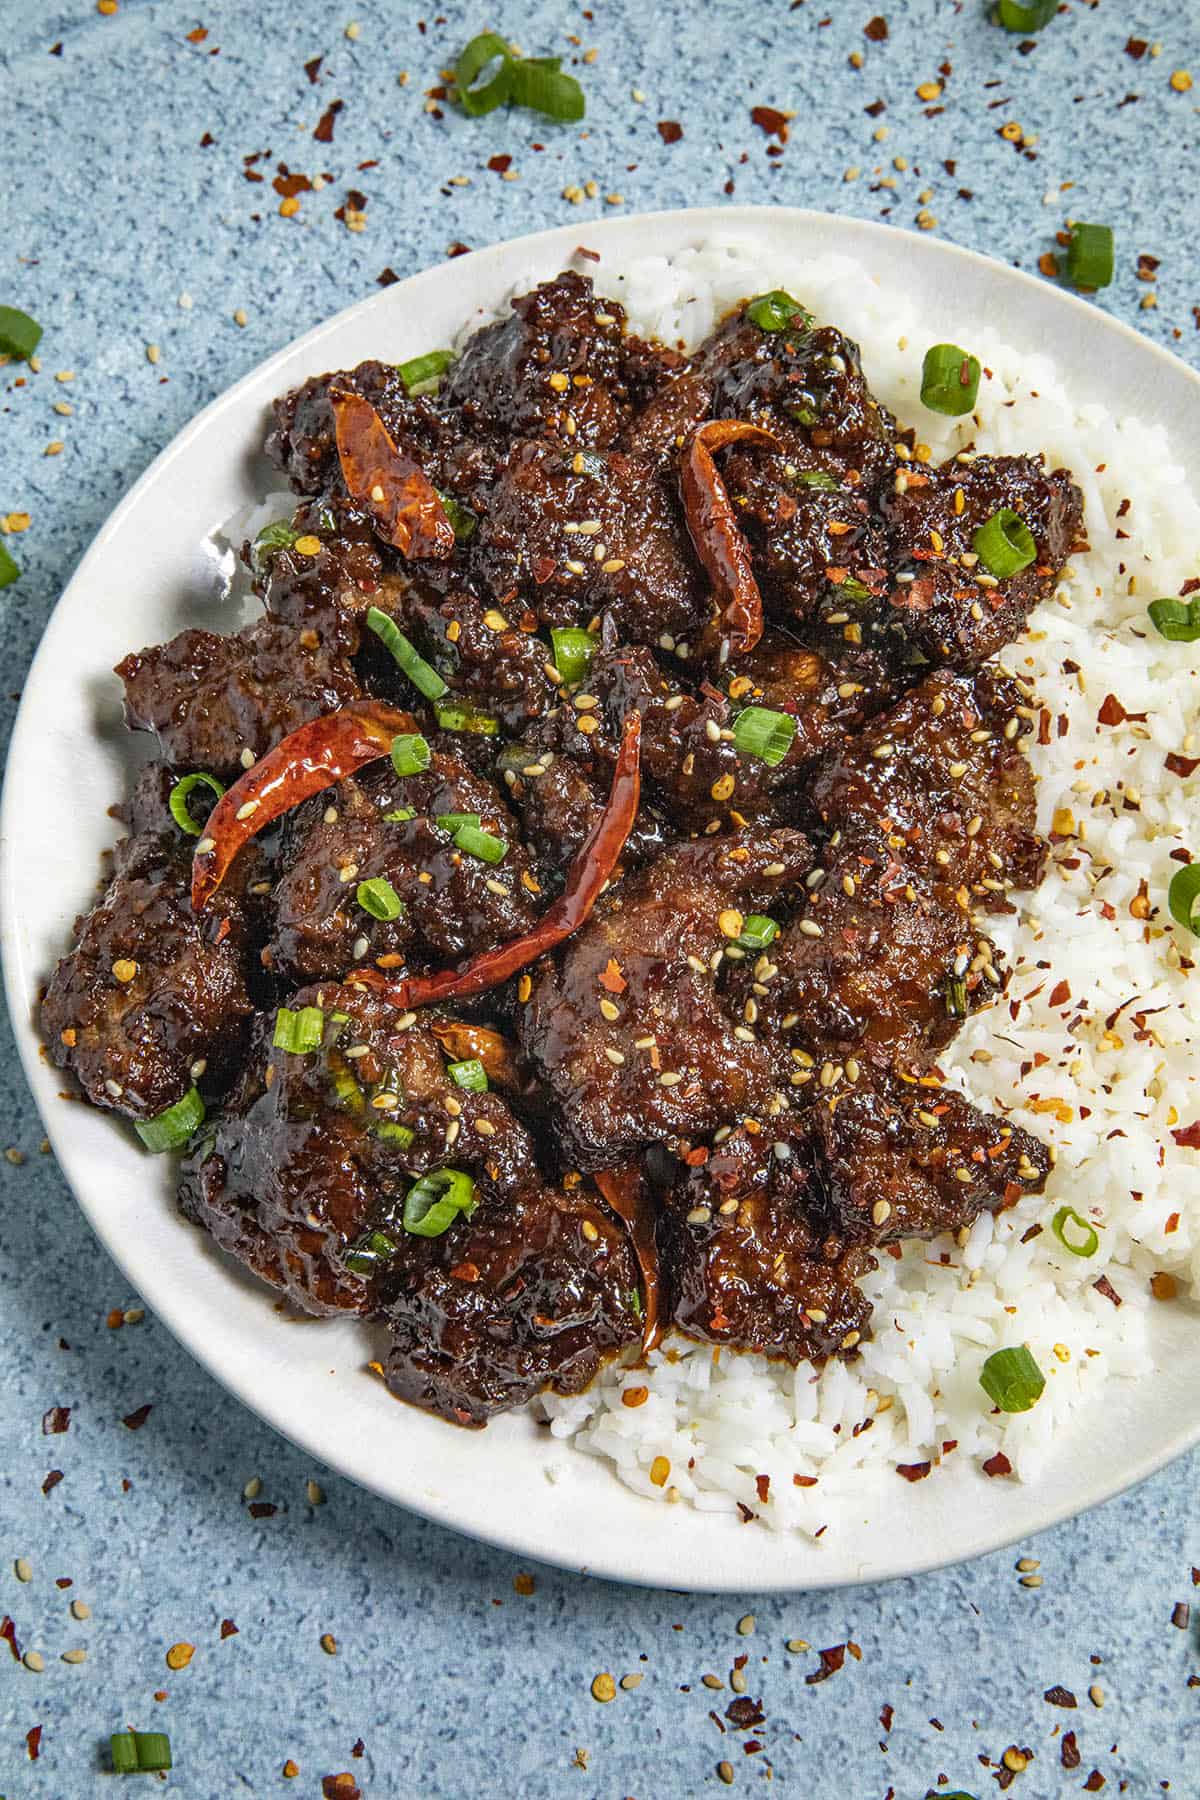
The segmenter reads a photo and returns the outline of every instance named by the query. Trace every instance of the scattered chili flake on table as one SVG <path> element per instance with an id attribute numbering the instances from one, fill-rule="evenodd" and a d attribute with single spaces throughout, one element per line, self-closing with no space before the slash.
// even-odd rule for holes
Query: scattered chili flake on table
<path id="1" fill-rule="evenodd" d="M 42 1416 L 42 1433 L 47 1436 L 66 1433 L 69 1428 L 72 1408 L 55 1405 Z"/>
<path id="2" fill-rule="evenodd" d="M 1076 1696 L 1062 1685 L 1056 1684 L 1045 1690 L 1043 1697 L 1046 1702 L 1053 1705 L 1069 1709 L 1078 1707 Z"/>
<path id="3" fill-rule="evenodd" d="M 226 1618 L 221 1621 L 220 1630 L 220 1638 L 223 1640 L 231 1636 L 239 1634 L 239 1629 L 231 1618 Z"/>
<path id="4" fill-rule="evenodd" d="M 153 1407 L 152 1403 L 146 1403 L 127 1415 L 123 1416 L 122 1422 L 130 1431 L 136 1431 L 144 1425 Z"/>
<path id="5" fill-rule="evenodd" d="M 682 126 L 678 121 L 670 120 L 660 120 L 657 125 L 657 129 L 663 142 L 668 145 L 678 142 L 684 135 Z"/>
<path id="6" fill-rule="evenodd" d="M 882 42 L 888 40 L 889 32 L 886 18 L 879 16 L 870 19 L 864 27 L 864 34 L 871 42 Z"/>
<path id="7" fill-rule="evenodd" d="M 827 1680 L 844 1666 L 846 1651 L 846 1645 L 837 1645 L 818 1652 L 821 1664 L 820 1668 L 807 1674 L 805 1678 L 806 1685 L 815 1685 Z"/>
<path id="8" fill-rule="evenodd" d="M 64 1478 L 64 1472 L 59 1469 L 52 1469 L 44 1479 L 41 1490 L 44 1495 L 48 1495 Z"/>
<path id="9" fill-rule="evenodd" d="M 752 122 L 768 136 L 777 138 L 780 144 L 787 144 L 789 135 L 788 128 L 794 114 L 769 106 L 757 105 L 752 107 L 750 115 Z"/>
<path id="10" fill-rule="evenodd" d="M 344 101 L 335 98 L 325 110 L 313 132 L 314 140 L 326 144 L 333 143 L 335 122 L 340 112 L 344 110 Z"/>
<path id="11" fill-rule="evenodd" d="M 0 1640 L 8 1643 L 13 1659 L 19 1663 L 21 1659 L 21 1651 L 15 1633 L 15 1624 L 11 1617 L 5 1614 L 0 1622 Z"/>
<path id="12" fill-rule="evenodd" d="M 322 1794 L 325 1800 L 361 1800 L 361 1791 L 358 1787 L 352 1774 L 347 1771 L 338 1774 L 325 1776 L 322 1780 Z"/>
<path id="13" fill-rule="evenodd" d="M 35 1725 L 26 1734 L 27 1753 L 30 1761 L 36 1761 L 40 1754 L 40 1746 L 43 1728 L 41 1725 Z"/>

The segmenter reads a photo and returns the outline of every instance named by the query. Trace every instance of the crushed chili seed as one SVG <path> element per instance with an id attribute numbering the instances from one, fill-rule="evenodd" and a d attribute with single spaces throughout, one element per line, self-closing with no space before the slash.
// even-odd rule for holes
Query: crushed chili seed
<path id="1" fill-rule="evenodd" d="M 607 1703 L 612 1701 L 616 1694 L 616 1683 L 610 1672 L 600 1672 L 593 1678 L 590 1689 L 593 1699 L 600 1703 Z"/>
<path id="2" fill-rule="evenodd" d="M 165 1659 L 168 1667 L 173 1671 L 178 1671 L 188 1666 L 195 1653 L 195 1646 L 185 1641 L 180 1641 L 171 1646 L 165 1653 Z"/>

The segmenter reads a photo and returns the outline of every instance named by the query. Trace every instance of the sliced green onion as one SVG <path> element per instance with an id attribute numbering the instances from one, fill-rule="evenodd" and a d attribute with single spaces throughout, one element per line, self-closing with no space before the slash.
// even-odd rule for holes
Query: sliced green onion
<path id="1" fill-rule="evenodd" d="M 1071 1206 L 1063 1206 L 1054 1215 L 1052 1221 L 1052 1231 L 1065 1250 L 1075 1256 L 1083 1258 L 1090 1257 L 1098 1249 L 1100 1240 L 1096 1229 Z M 1067 1235 L 1067 1226 L 1080 1235 L 1073 1242 Z"/>
<path id="2" fill-rule="evenodd" d="M 514 58 L 510 68 L 510 99 L 513 104 L 537 111 L 557 122 L 575 122 L 585 117 L 586 103 L 582 88 L 574 77 L 561 71 L 559 58 Z"/>
<path id="3" fill-rule="evenodd" d="M 512 60 L 508 45 L 496 33 L 486 32 L 476 36 L 466 45 L 456 64 L 455 80 L 459 101 L 465 113 L 473 117 L 483 116 L 508 101 L 511 92 Z M 498 60 L 499 66 L 495 74 L 479 88 L 472 87 L 477 77 Z"/>
<path id="4" fill-rule="evenodd" d="M 811 314 L 785 290 L 773 290 L 751 300 L 746 306 L 745 315 L 750 321 L 764 331 L 771 333 L 787 329 L 798 318 L 803 328 L 811 324 Z"/>
<path id="5" fill-rule="evenodd" d="M 1194 642 L 1200 637 L 1200 593 L 1188 600 L 1169 598 L 1157 599 L 1148 604 L 1148 612 L 1152 622 L 1161 636 L 1170 641 Z"/>
<path id="6" fill-rule="evenodd" d="M 1175 921 L 1196 936 L 1200 936 L 1200 861 L 1195 861 L 1179 869 L 1172 879 L 1168 891 L 1168 907 Z"/>
<path id="7" fill-rule="evenodd" d="M 41 326 L 29 315 L 15 307 L 0 305 L 0 353 L 27 360 L 35 352 L 43 334 Z"/>
<path id="8" fill-rule="evenodd" d="M 573 684 L 587 678 L 599 641 L 597 634 L 577 628 L 552 628 L 550 632 L 554 665 L 567 684 Z"/>
<path id="9" fill-rule="evenodd" d="M 199 837 L 203 827 L 192 818 L 187 803 L 190 794 L 199 786 L 207 786 L 218 801 L 226 791 L 223 784 L 208 772 L 194 772 L 183 777 L 172 787 L 168 802 L 172 816 L 181 829 L 189 835 Z"/>
<path id="10" fill-rule="evenodd" d="M 964 977 L 952 977 L 947 981 L 944 999 L 947 1016 L 962 1020 L 968 1016 L 969 1009 L 966 982 Z"/>
<path id="11" fill-rule="evenodd" d="M 405 912 L 406 908 L 387 878 L 375 877 L 359 883 L 356 890 L 357 904 L 372 917 L 385 922 L 397 919 Z"/>
<path id="12" fill-rule="evenodd" d="M 819 416 L 818 412 L 812 407 L 806 404 L 786 405 L 783 410 L 803 426 L 807 428 L 817 425 Z"/>
<path id="13" fill-rule="evenodd" d="M 297 531 L 290 521 L 280 520 L 268 525 L 261 530 L 255 539 L 252 551 L 252 559 L 256 568 L 260 568 L 274 554 L 281 550 L 291 548 L 302 534 Z"/>
<path id="14" fill-rule="evenodd" d="M 980 1384 L 995 1406 L 1004 1413 L 1016 1413 L 1030 1410 L 1045 1389 L 1045 1378 L 1028 1348 L 1023 1345 L 1015 1348 L 1005 1348 L 992 1353 L 985 1361 L 980 1372 Z"/>
<path id="15" fill-rule="evenodd" d="M 643 1305 L 640 1290 L 635 1287 L 626 1291 L 625 1296 L 628 1308 L 633 1313 L 640 1319 L 643 1314 Z"/>
<path id="16" fill-rule="evenodd" d="M 393 739 L 390 755 L 393 767 L 397 775 L 405 777 L 420 773 L 429 767 L 432 755 L 431 749 L 426 739 L 420 734 L 401 734 Z M 384 817 L 390 821 L 414 817 L 416 813 L 411 809 L 402 808 Z"/>
<path id="17" fill-rule="evenodd" d="M 370 1231 L 358 1238 L 343 1252 L 342 1259 L 344 1266 L 353 1273 L 368 1276 L 375 1274 L 383 1263 L 395 1255 L 398 1245 L 382 1231 Z"/>
<path id="18" fill-rule="evenodd" d="M 373 1124 L 374 1133 L 379 1139 L 395 1143 L 402 1149 L 409 1148 L 414 1140 L 414 1130 L 404 1125 L 387 1120 Z"/>
<path id="19" fill-rule="evenodd" d="M 751 914 L 745 917 L 742 929 L 737 941 L 742 948 L 753 951 L 765 951 L 778 935 L 780 927 L 777 922 L 768 916 Z"/>
<path id="20" fill-rule="evenodd" d="M 0 590 L 18 580 L 20 568 L 4 546 L 0 543 Z"/>
<path id="21" fill-rule="evenodd" d="M 345 1067 L 340 1067 L 335 1063 L 331 1071 L 335 1099 L 353 1112 L 359 1112 L 365 1103 L 364 1096 L 359 1084 Z"/>
<path id="22" fill-rule="evenodd" d="M 1000 508 L 973 535 L 973 550 L 989 572 L 998 578 L 1007 578 L 1032 564 L 1036 558 L 1036 545 L 1028 527 L 1018 514 L 1007 508 Z"/>
<path id="23" fill-rule="evenodd" d="M 478 523 L 477 515 L 458 501 L 451 495 L 440 490 L 435 490 L 453 529 L 456 542 L 460 543 L 468 541 L 475 533 Z"/>
<path id="24" fill-rule="evenodd" d="M 1067 271 L 1069 279 L 1076 288 L 1094 290 L 1109 285 L 1113 279 L 1114 263 L 1114 239 L 1112 229 L 1106 225 L 1073 223 L 1067 253 Z"/>
<path id="25" fill-rule="evenodd" d="M 369 629 L 379 637 L 402 671 L 423 696 L 433 701 L 440 699 L 448 690 L 447 684 L 432 666 L 426 661 L 388 615 L 376 607 L 370 607 L 366 615 L 366 623 Z"/>
<path id="26" fill-rule="evenodd" d="M 477 827 L 482 827 L 482 815 L 477 813 L 443 813 L 434 815 L 434 822 L 439 828 L 452 834 L 464 825 L 471 825 Z"/>
<path id="27" fill-rule="evenodd" d="M 456 360 L 455 352 L 446 349 L 429 352 L 397 365 L 397 372 L 409 395 L 421 392 L 435 391 L 442 375 Z"/>
<path id="28" fill-rule="evenodd" d="M 822 491 L 840 491 L 840 483 L 834 478 L 822 470 L 807 470 L 798 472 L 797 478 L 804 486 Z"/>
<path id="29" fill-rule="evenodd" d="M 110 1749 L 114 1773 L 161 1772 L 169 1770 L 173 1767 L 168 1735 L 160 1732 L 136 1732 L 131 1729 L 110 1735 Z"/>
<path id="30" fill-rule="evenodd" d="M 417 817 L 416 809 L 408 807 L 401 807 L 388 812 L 383 815 L 384 822 L 407 822 Z M 419 772 L 412 768 L 406 768 L 398 771 L 399 773 L 410 774 Z M 395 747 L 395 743 L 401 740 L 394 740 L 393 751 Z"/>
<path id="31" fill-rule="evenodd" d="M 791 715 L 757 707 L 748 707 L 739 712 L 734 721 L 733 730 L 735 745 L 740 753 L 753 755 L 773 767 L 779 764 L 787 754 L 795 735 L 796 721 Z"/>
<path id="32" fill-rule="evenodd" d="M 499 730 L 499 720 L 465 702 L 447 702 L 443 704 L 435 704 L 434 710 L 437 723 L 442 729 L 493 737 Z"/>
<path id="33" fill-rule="evenodd" d="M 403 1224 L 405 1232 L 426 1237 L 441 1236 L 462 1212 L 470 1219 L 478 1204 L 473 1180 L 469 1175 L 455 1169 L 445 1169 L 422 1176 L 409 1191 L 404 1203 Z"/>
<path id="34" fill-rule="evenodd" d="M 998 11 L 998 22 L 1008 30 L 1014 32 L 1036 32 L 1043 28 L 1057 12 L 1059 0 L 999 0 Z"/>
<path id="35" fill-rule="evenodd" d="M 450 1063 L 447 1071 L 457 1086 L 471 1092 L 487 1092 L 489 1087 L 488 1078 L 482 1062 L 478 1059 L 467 1059 Z"/>
<path id="36" fill-rule="evenodd" d="M 469 824 L 459 827 L 454 834 L 453 841 L 456 848 L 489 864 L 499 864 L 507 853 L 507 841 Z"/>
<path id="37" fill-rule="evenodd" d="M 839 597 L 861 601 L 873 598 L 871 589 L 854 577 L 847 576 L 835 590 Z"/>
<path id="38" fill-rule="evenodd" d="M 973 355 L 952 344 L 941 343 L 930 347 L 924 356 L 921 387 L 921 401 L 930 410 L 950 417 L 970 412 L 975 407 L 981 374 L 981 365 Z"/>
<path id="39" fill-rule="evenodd" d="M 277 1011 L 273 1037 L 273 1046 L 295 1054 L 304 1054 L 320 1049 L 324 1031 L 324 1016 L 321 1008 L 312 1005 L 296 1010 L 281 1006 Z"/>
<path id="40" fill-rule="evenodd" d="M 151 1120 L 135 1122 L 135 1128 L 145 1147 L 152 1152 L 159 1153 L 178 1148 L 187 1142 L 205 1118 L 205 1103 L 194 1085 L 182 1099 Z"/>

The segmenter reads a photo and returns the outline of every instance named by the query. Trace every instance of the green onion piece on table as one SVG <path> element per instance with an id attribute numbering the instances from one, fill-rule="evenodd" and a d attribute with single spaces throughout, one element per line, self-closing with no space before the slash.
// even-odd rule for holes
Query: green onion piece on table
<path id="1" fill-rule="evenodd" d="M 776 766 L 783 760 L 791 746 L 796 730 L 795 720 L 791 715 L 757 707 L 747 707 L 737 714 L 733 726 L 734 741 L 738 752 L 755 756 L 770 766 Z"/>
<path id="2" fill-rule="evenodd" d="M 454 834 L 453 841 L 456 848 L 489 864 L 498 864 L 503 860 L 508 848 L 507 841 L 469 824 L 459 827 Z"/>
<path id="3" fill-rule="evenodd" d="M 1022 1345 L 1014 1348 L 1005 1348 L 992 1353 L 983 1364 L 980 1374 L 980 1383 L 987 1395 L 1003 1413 L 1016 1413 L 1030 1410 L 1045 1389 L 1045 1378 L 1028 1348 Z"/>
<path id="4" fill-rule="evenodd" d="M 494 33 L 486 32 L 476 36 L 466 46 L 458 58 L 455 71 L 455 81 L 459 102 L 466 113 L 473 117 L 483 116 L 509 100 L 513 64 L 508 45 Z M 493 75 L 479 87 L 473 86 L 478 77 L 494 64 L 498 65 Z"/>
<path id="5" fill-rule="evenodd" d="M 381 876 L 359 882 L 356 891 L 357 904 L 372 917 L 385 922 L 399 918 L 406 909 L 390 882 Z"/>
<path id="6" fill-rule="evenodd" d="M 429 352 L 396 366 L 401 380 L 410 396 L 422 392 L 435 391 L 441 377 L 456 359 L 455 353 L 447 348 Z"/>
<path id="7" fill-rule="evenodd" d="M 554 665 L 565 682 L 570 685 L 587 678 L 599 640 L 596 634 L 579 628 L 552 628 L 550 632 Z"/>
<path id="8" fill-rule="evenodd" d="M 1099 1236 L 1094 1227 L 1072 1207 L 1063 1206 L 1054 1214 L 1052 1221 L 1052 1231 L 1063 1247 L 1072 1255 L 1083 1258 L 1092 1256 L 1099 1246 Z M 1069 1229 L 1074 1235 L 1074 1242 L 1067 1234 Z"/>
<path id="9" fill-rule="evenodd" d="M 445 1169 L 422 1176 L 409 1191 L 404 1203 L 403 1226 L 407 1233 L 428 1237 L 441 1236 L 461 1213 L 470 1218 L 478 1204 L 473 1180 L 469 1175 L 455 1169 Z"/>
<path id="10" fill-rule="evenodd" d="M 786 329 L 798 320 L 803 328 L 811 323 L 811 315 L 803 306 L 784 290 L 773 290 L 751 300 L 746 306 L 745 315 L 749 321 L 764 331 L 772 333 Z"/>
<path id="11" fill-rule="evenodd" d="M 43 335 L 41 326 L 29 315 L 19 309 L 0 304 L 0 353 L 26 360 L 34 354 Z"/>
<path id="12" fill-rule="evenodd" d="M 381 1231 L 371 1231 L 358 1238 L 343 1252 L 342 1259 L 344 1266 L 353 1273 L 365 1276 L 373 1275 L 386 1260 L 395 1255 L 397 1247 L 394 1241 Z"/>
<path id="13" fill-rule="evenodd" d="M 135 1129 L 147 1149 L 155 1153 L 169 1151 L 185 1144 L 205 1118 L 205 1104 L 197 1089 L 193 1086 L 183 1098 L 151 1120 L 135 1122 Z"/>
<path id="14" fill-rule="evenodd" d="M 447 1071 L 456 1085 L 468 1091 L 480 1093 L 487 1092 L 489 1087 L 488 1078 L 482 1062 L 478 1059 L 469 1059 L 450 1063 Z"/>
<path id="15" fill-rule="evenodd" d="M 536 111 L 558 123 L 575 122 L 585 117 L 586 105 L 583 89 L 574 77 L 561 71 L 559 57 L 544 58 L 514 58 L 511 63 L 510 80 L 510 103 Z"/>
<path id="16" fill-rule="evenodd" d="M 482 826 L 482 815 L 477 813 L 443 813 L 434 815 L 434 822 L 439 828 L 452 834 L 463 826 L 470 825 L 478 828 Z"/>
<path id="17" fill-rule="evenodd" d="M 1106 225 L 1073 223 L 1067 253 L 1067 271 L 1070 281 L 1076 288 L 1094 290 L 1109 285 L 1113 279 L 1114 265 L 1114 241 L 1112 229 Z"/>
<path id="18" fill-rule="evenodd" d="M 321 1047 L 324 1029 L 324 1016 L 321 1008 L 309 1006 L 296 1010 L 281 1006 L 277 1011 L 272 1045 L 293 1054 L 306 1054 Z"/>
<path id="19" fill-rule="evenodd" d="M 432 666 L 426 661 L 388 615 L 376 607 L 370 607 L 366 615 L 366 624 L 371 631 L 379 637 L 402 671 L 424 697 L 433 701 L 440 699 L 448 690 L 447 684 Z"/>
<path id="20" fill-rule="evenodd" d="M 226 791 L 224 785 L 208 772 L 194 772 L 183 777 L 175 784 L 170 793 L 168 803 L 172 816 L 181 829 L 189 835 L 197 837 L 201 835 L 202 827 L 194 820 L 188 808 L 188 798 L 197 787 L 204 786 L 210 789 L 216 800 L 220 799 Z"/>
<path id="21" fill-rule="evenodd" d="M 400 734 L 393 739 L 390 754 L 393 767 L 397 775 L 405 777 L 421 773 L 430 766 L 432 753 L 427 740 L 419 734 Z M 412 818 L 416 815 L 412 809 L 402 808 L 384 816 L 390 821 Z"/>
<path id="22" fill-rule="evenodd" d="M 293 547 L 301 535 L 288 520 L 278 520 L 264 527 L 255 538 L 252 550 L 252 560 L 256 569 L 261 567 L 275 552 Z"/>
<path id="23" fill-rule="evenodd" d="M 1179 869 L 1172 879 L 1168 891 L 1168 906 L 1173 918 L 1183 927 L 1195 935 L 1200 936 L 1200 861 L 1195 861 Z"/>
<path id="24" fill-rule="evenodd" d="M 762 951 L 767 949 L 777 936 L 780 928 L 777 922 L 768 916 L 751 914 L 745 917 L 742 929 L 737 941 L 742 948 L 752 951 Z"/>
<path id="25" fill-rule="evenodd" d="M 477 515 L 448 493 L 435 489 L 444 511 L 452 526 L 456 542 L 460 543 L 467 542 L 475 533 L 478 523 Z"/>
<path id="26" fill-rule="evenodd" d="M 973 549 L 986 570 L 1002 580 L 1017 573 L 1036 561 L 1036 544 L 1028 527 L 1017 513 L 1007 508 L 1000 508 L 973 535 Z"/>
<path id="27" fill-rule="evenodd" d="M 114 1773 L 164 1772 L 173 1768 L 168 1734 L 157 1732 L 140 1733 L 130 1729 L 110 1735 L 110 1751 Z"/>
<path id="28" fill-rule="evenodd" d="M 1011 32 L 1034 33 L 1042 29 L 1057 12 L 1059 0 L 998 0 L 998 22 Z"/>
<path id="29" fill-rule="evenodd" d="M 492 715 L 486 713 L 465 702 L 447 702 L 435 705 L 434 710 L 437 723 L 444 730 L 487 736 L 494 736 L 499 731 L 499 721 Z"/>
<path id="30" fill-rule="evenodd" d="M 4 546 L 0 543 L 0 590 L 18 580 L 20 568 Z"/>
<path id="31" fill-rule="evenodd" d="M 981 374 L 981 365 L 973 355 L 955 345 L 942 343 L 932 346 L 925 354 L 922 371 L 921 398 L 924 405 L 933 412 L 948 416 L 956 416 L 971 412 L 976 402 Z"/>
<path id="32" fill-rule="evenodd" d="M 1148 612 L 1151 620 L 1160 635 L 1170 641 L 1194 642 L 1200 637 L 1200 594 L 1187 601 L 1170 597 L 1157 599 L 1148 604 Z"/>

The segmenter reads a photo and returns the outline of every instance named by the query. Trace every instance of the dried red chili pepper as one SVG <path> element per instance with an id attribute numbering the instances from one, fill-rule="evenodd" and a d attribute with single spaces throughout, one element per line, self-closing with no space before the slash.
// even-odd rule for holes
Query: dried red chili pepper
<path id="1" fill-rule="evenodd" d="M 286 736 L 229 788 L 212 812 L 193 859 L 192 906 L 199 913 L 218 890 L 238 850 L 261 830 L 305 799 L 328 788 L 365 765 L 388 754 L 394 737 L 418 729 L 411 715 L 378 701 L 360 701 L 312 720 Z"/>
<path id="2" fill-rule="evenodd" d="M 763 627 L 762 600 L 752 570 L 750 549 L 738 525 L 735 511 L 714 461 L 714 452 L 742 440 L 777 449 L 779 441 L 768 431 L 750 423 L 733 420 L 717 420 L 698 425 L 686 445 L 681 458 L 681 491 L 689 533 L 698 555 L 715 588 L 722 609 L 721 618 L 731 657 L 749 652 L 761 638 Z"/>
<path id="3" fill-rule="evenodd" d="M 346 982 L 368 986 L 403 1010 L 474 996 L 492 989 L 565 940 L 584 924 L 617 862 L 636 817 L 640 793 L 640 714 L 633 710 L 626 717 L 609 797 L 599 820 L 572 861 L 562 895 L 529 931 L 505 944 L 475 956 L 459 968 L 393 981 L 376 969 L 356 968 L 345 975 Z"/>
<path id="4" fill-rule="evenodd" d="M 450 556 L 455 546 L 454 528 L 438 495 L 418 463 L 399 449 L 373 406 L 360 394 L 334 389 L 330 391 L 340 468 L 351 496 L 370 510 L 378 535 L 407 556 L 433 558 Z"/>
<path id="5" fill-rule="evenodd" d="M 632 1162 L 593 1174 L 593 1181 L 611 1210 L 620 1218 L 627 1228 L 642 1278 L 643 1315 L 642 1348 L 644 1354 L 654 1347 L 661 1335 L 659 1300 L 660 1289 L 659 1264 L 654 1211 L 646 1196 L 639 1166 Z"/>

